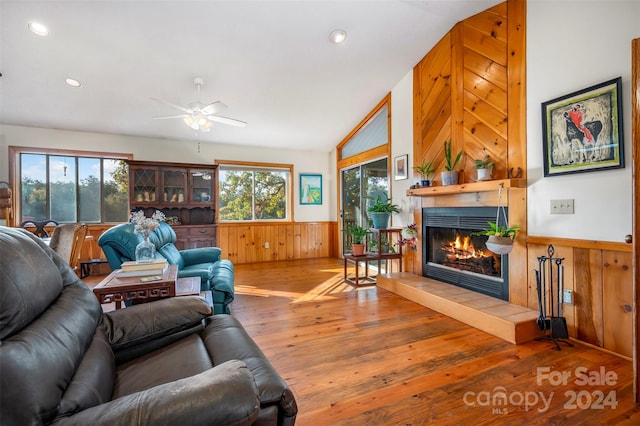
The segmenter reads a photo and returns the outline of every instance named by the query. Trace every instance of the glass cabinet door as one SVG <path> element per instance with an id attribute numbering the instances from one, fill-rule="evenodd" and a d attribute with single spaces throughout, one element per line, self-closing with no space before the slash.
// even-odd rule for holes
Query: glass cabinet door
<path id="1" fill-rule="evenodd" d="M 136 203 L 149 203 L 157 201 L 158 168 L 132 167 L 130 171 L 132 177 L 131 181 L 134 182 L 130 189 L 131 193 L 131 200 L 135 200 Z"/>
<path id="2" fill-rule="evenodd" d="M 190 199 L 192 203 L 201 203 L 210 205 L 213 199 L 213 174 L 211 170 L 205 170 L 189 169 L 190 186 L 191 190 Z"/>
<path id="3" fill-rule="evenodd" d="M 162 193 L 163 203 L 172 204 L 186 203 L 186 169 L 163 169 L 162 173 L 163 181 L 163 195 Z"/>

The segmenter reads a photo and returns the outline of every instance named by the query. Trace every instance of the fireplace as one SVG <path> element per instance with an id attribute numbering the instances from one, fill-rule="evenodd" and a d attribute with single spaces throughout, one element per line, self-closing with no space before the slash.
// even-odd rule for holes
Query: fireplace
<path id="1" fill-rule="evenodd" d="M 496 220 L 497 207 L 448 207 L 444 208 L 423 208 L 423 276 L 431 278 L 504 300 L 509 300 L 508 270 L 508 256 L 502 256 L 491 252 L 485 245 L 487 237 L 470 235 L 474 232 L 488 228 L 487 222 Z"/>

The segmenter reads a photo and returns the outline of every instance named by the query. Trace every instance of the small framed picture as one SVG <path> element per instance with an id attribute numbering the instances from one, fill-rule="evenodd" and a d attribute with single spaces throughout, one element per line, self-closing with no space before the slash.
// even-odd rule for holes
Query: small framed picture
<path id="1" fill-rule="evenodd" d="M 394 180 L 401 180 L 408 179 L 408 154 L 404 154 L 394 158 Z"/>
<path id="2" fill-rule="evenodd" d="M 305 205 L 322 205 L 322 174 L 306 174 L 300 173 L 300 204 Z"/>
<path id="3" fill-rule="evenodd" d="M 614 79 L 542 103 L 544 177 L 609 169 L 624 168 L 624 152 L 622 118 L 622 100 L 621 77 Z"/>

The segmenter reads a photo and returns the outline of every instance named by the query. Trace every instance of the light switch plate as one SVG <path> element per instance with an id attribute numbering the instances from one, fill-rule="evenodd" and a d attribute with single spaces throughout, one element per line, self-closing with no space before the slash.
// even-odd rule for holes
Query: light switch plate
<path id="1" fill-rule="evenodd" d="M 574 199 L 563 199 L 559 200 L 550 200 L 550 214 L 574 214 Z"/>
<path id="2" fill-rule="evenodd" d="M 573 304 L 573 294 L 572 290 L 564 290 L 563 295 L 563 303 L 566 304 Z"/>

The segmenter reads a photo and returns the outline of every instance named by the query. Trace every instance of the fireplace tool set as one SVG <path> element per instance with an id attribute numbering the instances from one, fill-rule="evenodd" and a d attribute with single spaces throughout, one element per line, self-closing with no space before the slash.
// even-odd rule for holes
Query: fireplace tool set
<path id="1" fill-rule="evenodd" d="M 537 292 L 539 308 L 539 316 L 537 320 L 537 326 L 545 335 L 534 339 L 539 341 L 544 340 L 549 340 L 555 343 L 557 350 L 561 350 L 560 346 L 557 342 L 562 342 L 570 346 L 574 345 L 568 341 L 568 332 L 566 320 L 563 316 L 563 267 L 562 263 L 564 258 L 554 257 L 554 249 L 553 245 L 549 244 L 547 251 L 548 256 L 538 256 L 539 270 L 535 270 L 537 286 Z"/>

